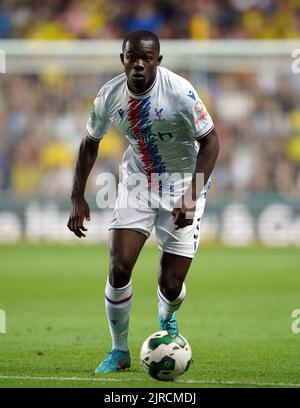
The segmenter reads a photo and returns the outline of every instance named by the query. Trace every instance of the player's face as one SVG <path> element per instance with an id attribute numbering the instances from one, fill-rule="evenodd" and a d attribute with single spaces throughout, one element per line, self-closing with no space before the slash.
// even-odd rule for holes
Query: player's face
<path id="1" fill-rule="evenodd" d="M 141 93 L 147 90 L 151 86 L 155 79 L 156 75 L 156 69 L 162 60 L 162 56 L 159 56 L 158 52 L 152 40 L 137 40 L 135 41 L 127 41 L 124 50 L 124 54 L 120 55 L 122 63 L 123 64 L 128 81 L 129 88 L 136 93 Z"/>

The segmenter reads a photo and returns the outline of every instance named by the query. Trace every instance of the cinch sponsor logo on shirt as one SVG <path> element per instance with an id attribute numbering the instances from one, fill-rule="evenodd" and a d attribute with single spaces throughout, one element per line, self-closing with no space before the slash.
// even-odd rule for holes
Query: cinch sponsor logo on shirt
<path id="1" fill-rule="evenodd" d="M 127 131 L 127 135 L 136 140 L 144 140 L 145 143 L 149 143 L 153 142 L 158 139 L 162 140 L 163 141 L 171 139 L 173 136 L 171 132 L 162 132 L 143 134 L 134 134 L 131 129 L 132 128 L 128 128 Z"/>
<path id="2" fill-rule="evenodd" d="M 195 123 L 196 125 L 200 123 L 201 121 L 207 117 L 208 113 L 205 108 L 205 107 L 200 99 L 199 99 L 194 106 L 194 110 L 198 116 L 198 117 L 195 121 Z"/>

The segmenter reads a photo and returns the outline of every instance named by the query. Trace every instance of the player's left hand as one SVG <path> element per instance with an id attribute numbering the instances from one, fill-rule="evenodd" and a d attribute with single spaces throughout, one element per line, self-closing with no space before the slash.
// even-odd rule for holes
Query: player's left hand
<path id="1" fill-rule="evenodd" d="M 193 224 L 196 207 L 195 204 L 190 205 L 192 206 L 187 206 L 183 195 L 177 202 L 172 212 L 173 220 L 173 221 L 176 226 L 176 230 L 180 229 L 178 228 L 183 228 L 189 225 Z"/>

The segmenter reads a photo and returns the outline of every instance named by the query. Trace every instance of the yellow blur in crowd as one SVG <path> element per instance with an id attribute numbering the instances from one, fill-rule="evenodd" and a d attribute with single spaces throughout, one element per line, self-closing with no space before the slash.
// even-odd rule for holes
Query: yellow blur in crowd
<path id="1" fill-rule="evenodd" d="M 138 28 L 128 24 L 128 19 L 138 24 L 145 24 L 149 30 L 149 22 L 153 23 L 150 29 L 158 33 L 161 38 L 181 38 L 204 39 L 239 38 L 267 39 L 284 38 L 300 38 L 300 25 L 299 20 L 300 0 L 272 0 L 260 3 L 232 0 L 225 2 L 218 0 L 211 0 L 207 2 L 200 0 L 185 0 L 184 2 L 167 0 L 156 2 L 150 0 L 143 4 L 130 1 L 112 0 L 75 0 L 67 2 L 64 7 L 57 1 L 44 0 L 41 13 L 34 2 L 29 0 L 20 7 L 23 14 L 19 11 L 19 17 L 14 19 L 17 26 L 15 28 L 16 36 L 12 33 L 13 37 L 41 40 L 104 38 L 121 38 L 127 30 Z M 26 20 L 24 15 L 33 14 Z M 156 24 L 152 22 L 158 17 Z M 45 13 L 47 6 L 50 11 Z M 56 6 L 57 10 L 53 13 Z"/>

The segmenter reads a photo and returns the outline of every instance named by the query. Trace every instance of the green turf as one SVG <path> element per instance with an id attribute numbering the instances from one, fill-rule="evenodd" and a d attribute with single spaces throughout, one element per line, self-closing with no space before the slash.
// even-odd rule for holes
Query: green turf
<path id="1" fill-rule="evenodd" d="M 108 254 L 106 247 L 79 245 L 72 246 L 19 244 L 14 246 L 0 245 L 0 309 L 5 310 L 7 319 L 7 334 L 0 334 L 0 387 L 166 387 L 165 383 L 158 382 L 144 373 L 139 361 L 139 349 L 144 339 L 158 329 L 156 289 L 156 277 L 158 254 L 156 248 L 148 247 L 144 249 L 135 269 L 133 279 L 134 294 L 130 327 L 130 345 L 133 361 L 131 373 L 110 374 L 94 376 L 93 371 L 110 347 L 110 342 L 104 309 L 103 293 L 107 274 Z M 203 246 L 198 252 L 187 279 L 187 298 L 178 315 L 181 333 L 188 339 L 193 351 L 193 363 L 189 371 L 174 383 L 168 383 L 167 387 L 232 387 L 247 386 L 251 387 L 300 384 L 300 336 L 291 332 L 291 311 L 300 307 L 300 250 L 295 248 L 278 249 L 254 248 L 241 249 L 215 248 Z M 53 377 L 53 379 L 31 379 L 27 377 Z M 84 378 L 88 381 L 79 381 L 75 378 Z M 25 378 L 13 380 L 14 376 Z"/>

